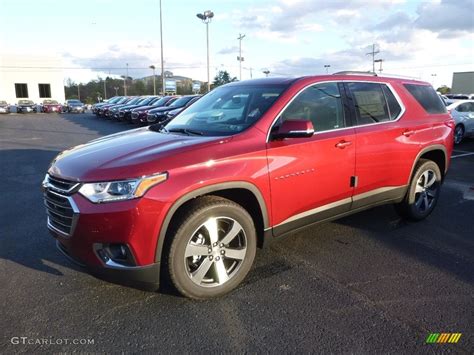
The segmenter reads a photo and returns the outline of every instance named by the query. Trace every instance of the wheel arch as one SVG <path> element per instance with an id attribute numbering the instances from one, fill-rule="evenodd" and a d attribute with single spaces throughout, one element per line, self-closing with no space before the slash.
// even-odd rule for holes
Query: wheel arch
<path id="1" fill-rule="evenodd" d="M 447 163 L 448 161 L 447 151 L 446 147 L 440 144 L 429 146 L 424 148 L 419 152 L 414 161 L 412 166 L 408 183 L 410 183 L 414 173 L 415 168 L 420 159 L 427 159 L 433 161 L 437 164 L 440 169 L 442 175 L 443 181 L 448 167 Z"/>
<path id="2" fill-rule="evenodd" d="M 172 224 L 174 217 L 178 216 L 179 211 L 188 204 L 193 202 L 197 198 L 207 195 L 214 195 L 229 199 L 241 205 L 248 210 L 254 221 L 258 238 L 258 245 L 263 246 L 264 230 L 269 229 L 269 221 L 268 212 L 265 201 L 261 192 L 256 186 L 248 182 L 242 181 L 235 181 L 233 182 L 227 182 L 206 186 L 192 191 L 182 196 L 173 203 L 166 215 L 161 226 L 155 253 L 155 262 L 160 262 L 162 259 L 162 255 L 169 228 Z"/>

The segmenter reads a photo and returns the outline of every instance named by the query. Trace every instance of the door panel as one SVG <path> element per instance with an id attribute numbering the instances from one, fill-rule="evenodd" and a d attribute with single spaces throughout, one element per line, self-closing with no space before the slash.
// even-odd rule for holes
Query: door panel
<path id="1" fill-rule="evenodd" d="M 338 84 L 333 82 L 316 84 L 305 89 L 286 107 L 273 127 L 272 132 L 284 121 L 293 120 L 310 120 L 316 132 L 311 138 L 295 138 L 279 140 L 270 140 L 267 144 L 267 155 L 269 171 L 274 226 L 280 227 L 274 229 L 274 234 L 279 235 L 295 227 L 309 223 L 319 218 L 326 218 L 332 214 L 349 211 L 352 193 L 351 178 L 354 174 L 355 164 L 355 140 L 354 130 L 347 122 L 348 115 L 347 108 L 343 103 Z"/>

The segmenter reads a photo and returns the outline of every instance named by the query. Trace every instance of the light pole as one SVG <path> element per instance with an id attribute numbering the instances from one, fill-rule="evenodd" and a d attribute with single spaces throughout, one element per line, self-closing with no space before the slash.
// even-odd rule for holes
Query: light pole
<path id="1" fill-rule="evenodd" d="M 434 86 L 435 78 L 437 75 L 438 74 L 435 73 L 431 74 L 432 80 L 432 86 Z"/>
<path id="2" fill-rule="evenodd" d="M 153 94 L 156 95 L 156 82 L 155 69 L 156 69 L 154 65 L 150 65 L 149 68 L 152 69 L 153 73 Z"/>
<path id="3" fill-rule="evenodd" d="M 374 60 L 374 63 L 380 63 L 379 72 L 380 73 L 382 73 L 382 64 L 384 60 L 382 59 L 378 59 Z"/>
<path id="4" fill-rule="evenodd" d="M 332 66 L 328 64 L 326 65 L 324 65 L 324 67 L 326 70 L 326 74 L 328 74 L 329 68 Z"/>
<path id="5" fill-rule="evenodd" d="M 128 63 L 126 63 L 126 76 L 124 78 L 124 96 L 127 96 L 127 87 L 128 71 Z"/>
<path id="6" fill-rule="evenodd" d="M 107 98 L 107 92 L 106 85 L 107 75 L 104 80 L 104 100 L 108 99 Z"/>
<path id="7" fill-rule="evenodd" d="M 208 93 L 210 90 L 210 71 L 209 50 L 209 24 L 214 16 L 213 12 L 209 10 L 205 11 L 204 10 L 204 13 L 200 13 L 196 15 L 198 18 L 202 20 L 202 22 L 206 24 L 206 31 L 207 51 L 207 85 Z"/>
<path id="8" fill-rule="evenodd" d="M 120 87 L 114 87 L 115 92 L 115 96 L 118 96 L 118 91 Z"/>
<path id="9" fill-rule="evenodd" d="M 165 93 L 165 87 L 164 68 L 164 63 L 163 44 L 163 38 L 162 19 L 162 4 L 161 0 L 160 1 L 160 31 L 161 51 L 161 72 L 162 86 L 162 90 L 163 96 Z"/>
<path id="10" fill-rule="evenodd" d="M 80 97 L 80 83 L 78 83 L 78 100 L 82 99 Z"/>
<path id="11" fill-rule="evenodd" d="M 239 41 L 239 55 L 237 59 L 238 59 L 239 63 L 239 79 L 241 82 L 242 78 L 242 61 L 244 61 L 244 59 L 242 56 L 242 39 L 245 38 L 245 35 L 239 34 L 239 37 L 237 38 Z"/>

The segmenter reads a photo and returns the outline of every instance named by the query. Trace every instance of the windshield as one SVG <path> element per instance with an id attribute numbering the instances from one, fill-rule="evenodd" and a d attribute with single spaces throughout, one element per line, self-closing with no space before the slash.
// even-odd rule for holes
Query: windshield
<path id="1" fill-rule="evenodd" d="M 34 103 L 30 100 L 19 100 L 19 104 L 32 104 Z"/>
<path id="2" fill-rule="evenodd" d="M 192 98 L 193 97 L 182 97 L 173 102 L 169 107 L 171 108 L 176 107 L 181 107 L 187 104 Z"/>
<path id="3" fill-rule="evenodd" d="M 68 100 L 68 103 L 73 104 L 79 104 L 82 103 L 78 100 Z"/>
<path id="4" fill-rule="evenodd" d="M 5 105 L 8 103 L 5 101 L 0 101 L 0 105 Z"/>
<path id="5" fill-rule="evenodd" d="M 44 99 L 43 104 L 57 104 L 59 103 L 55 100 L 45 100 Z"/>
<path id="6" fill-rule="evenodd" d="M 162 106 L 167 103 L 170 99 L 169 97 L 164 97 L 160 99 L 153 104 L 153 106 Z"/>
<path id="7" fill-rule="evenodd" d="M 215 136 L 232 135 L 241 132 L 256 122 L 271 106 L 282 93 L 286 86 L 256 86 L 234 85 L 232 86 L 218 88 L 203 97 L 179 115 L 165 127 L 167 131 L 174 131 L 183 130 L 198 132 L 202 135 L 209 136 Z"/>

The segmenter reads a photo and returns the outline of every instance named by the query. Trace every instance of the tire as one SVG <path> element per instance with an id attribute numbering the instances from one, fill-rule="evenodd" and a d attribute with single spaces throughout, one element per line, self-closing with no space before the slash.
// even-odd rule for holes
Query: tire
<path id="1" fill-rule="evenodd" d="M 170 230 L 168 237 L 172 238 L 168 256 L 165 260 L 165 266 L 168 270 L 170 280 L 179 293 L 187 297 L 195 299 L 206 299 L 221 296 L 231 291 L 241 283 L 251 269 L 256 254 L 256 232 L 252 218 L 243 207 L 229 200 L 214 196 L 205 196 L 198 199 L 183 213 L 179 216 L 178 220 Z"/>
<path id="2" fill-rule="evenodd" d="M 465 132 L 464 128 L 461 124 L 457 124 L 454 131 L 454 144 L 457 145 L 461 143 L 464 137 Z"/>
<path id="3" fill-rule="evenodd" d="M 401 203 L 395 205 L 396 211 L 403 217 L 409 220 L 418 221 L 425 219 L 434 210 L 439 198 L 442 176 L 439 168 L 437 164 L 430 160 L 420 159 L 416 166 L 406 195 L 404 199 Z"/>

